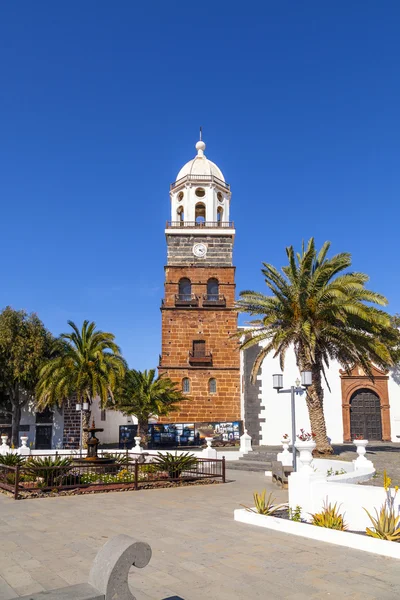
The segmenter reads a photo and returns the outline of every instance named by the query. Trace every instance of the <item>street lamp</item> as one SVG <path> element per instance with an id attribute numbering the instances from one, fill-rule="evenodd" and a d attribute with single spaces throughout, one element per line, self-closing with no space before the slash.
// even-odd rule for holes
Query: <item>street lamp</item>
<path id="1" fill-rule="evenodd" d="M 301 381 L 297 379 L 295 385 L 288 389 L 283 389 L 283 374 L 273 374 L 273 388 L 277 390 L 278 393 L 291 393 L 291 410 L 292 430 L 293 468 L 296 472 L 297 461 L 295 445 L 296 433 L 295 410 L 295 395 L 300 393 L 309 387 L 312 383 L 312 371 L 301 371 Z"/>

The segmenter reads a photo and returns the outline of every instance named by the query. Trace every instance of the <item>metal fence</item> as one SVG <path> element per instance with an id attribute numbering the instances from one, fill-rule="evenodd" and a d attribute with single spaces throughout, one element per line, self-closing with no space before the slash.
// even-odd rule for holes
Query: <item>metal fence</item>
<path id="1" fill-rule="evenodd" d="M 50 464 L 40 464 L 36 459 L 44 458 L 44 456 L 27 457 L 23 462 L 14 466 L 1 464 L 0 456 L 0 488 L 11 492 L 17 500 L 22 492 L 45 492 L 77 489 L 96 490 L 122 489 L 131 488 L 137 490 L 152 483 L 163 482 L 173 482 L 177 483 L 205 479 L 221 479 L 224 484 L 226 480 L 225 458 L 215 459 L 195 458 L 193 464 L 181 467 L 173 463 L 169 466 L 157 463 L 157 455 L 137 454 L 125 452 L 111 456 L 116 461 L 105 464 L 98 464 L 78 458 L 59 457 L 63 462 L 54 466 Z M 47 454 L 46 459 L 50 460 Z"/>

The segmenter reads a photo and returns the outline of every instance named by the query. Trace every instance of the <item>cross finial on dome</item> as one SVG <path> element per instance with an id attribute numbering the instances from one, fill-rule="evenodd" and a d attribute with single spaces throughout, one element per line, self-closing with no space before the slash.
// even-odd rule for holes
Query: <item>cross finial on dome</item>
<path id="1" fill-rule="evenodd" d="M 202 126 L 200 126 L 200 136 L 199 140 L 196 144 L 196 146 L 195 146 L 198 152 L 198 154 L 197 155 L 201 157 L 204 156 L 204 151 L 206 147 L 205 143 L 202 140 Z"/>

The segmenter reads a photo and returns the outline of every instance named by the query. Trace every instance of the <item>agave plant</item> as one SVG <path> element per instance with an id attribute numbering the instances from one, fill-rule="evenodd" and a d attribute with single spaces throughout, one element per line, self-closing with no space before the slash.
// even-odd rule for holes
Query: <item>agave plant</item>
<path id="1" fill-rule="evenodd" d="M 61 483 L 63 479 L 70 469 L 73 463 L 72 459 L 68 457 L 54 457 L 48 456 L 43 458 L 30 458 L 26 463 L 25 472 L 29 475 L 34 477 L 38 480 L 42 482 L 43 487 L 51 487 Z"/>
<path id="2" fill-rule="evenodd" d="M 328 504 L 327 499 L 320 513 L 316 513 L 311 515 L 312 519 L 310 523 L 316 526 L 321 527 L 337 530 L 344 531 L 348 530 L 348 525 L 344 521 L 344 516 L 339 511 L 340 506 L 338 506 L 336 502 L 332 507 L 331 503 Z"/>
<path id="3" fill-rule="evenodd" d="M 166 471 L 171 479 L 177 479 L 181 477 L 183 471 L 189 471 L 197 464 L 198 460 L 193 454 L 187 453 L 179 455 L 170 453 L 162 454 L 159 452 L 157 456 L 154 460 L 154 464 L 156 464 L 159 470 Z"/>
<path id="4" fill-rule="evenodd" d="M 400 540 L 400 515 L 395 508 L 395 501 L 398 491 L 398 486 L 395 486 L 393 495 L 392 496 L 391 486 L 392 480 L 387 474 L 386 470 L 384 470 L 384 488 L 386 495 L 386 499 L 379 512 L 375 508 L 376 518 L 371 515 L 366 509 L 364 509 L 370 518 L 373 528 L 366 528 L 366 534 L 372 537 L 385 540 L 399 542 Z"/>
<path id="5" fill-rule="evenodd" d="M 6 455 L 0 456 L 0 465 L 11 466 L 15 466 L 23 464 L 25 461 L 25 457 L 20 455 L 11 453 L 7 453 Z"/>
<path id="6" fill-rule="evenodd" d="M 281 504 L 275 505 L 274 503 L 276 499 L 272 497 L 272 491 L 266 499 L 266 490 L 264 489 L 261 494 L 256 491 L 253 494 L 255 509 L 242 505 L 246 510 L 263 515 L 269 516 L 285 507 L 285 505 Z"/>
<path id="7" fill-rule="evenodd" d="M 394 509 L 389 507 L 384 502 L 379 512 L 375 508 L 376 518 L 371 515 L 366 509 L 364 509 L 370 518 L 373 528 L 366 528 L 366 534 L 369 536 L 380 539 L 391 541 L 400 542 L 400 528 L 399 523 L 400 519 L 400 515 L 396 515 Z"/>

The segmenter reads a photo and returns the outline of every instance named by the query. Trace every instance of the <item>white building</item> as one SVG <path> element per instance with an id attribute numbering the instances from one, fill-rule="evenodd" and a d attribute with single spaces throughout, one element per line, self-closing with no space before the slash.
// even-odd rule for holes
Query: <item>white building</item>
<path id="1" fill-rule="evenodd" d="M 327 378 L 330 389 L 323 380 L 324 398 L 324 411 L 328 436 L 332 442 L 340 444 L 360 435 L 372 441 L 400 441 L 400 377 L 398 371 L 384 372 L 374 368 L 374 382 L 359 368 L 354 369 L 348 376 L 334 360 L 327 371 Z M 264 359 L 255 384 L 251 384 L 251 372 L 255 358 L 261 347 L 257 345 L 244 351 L 241 359 L 242 389 L 242 418 L 255 445 L 279 445 L 284 432 L 291 435 L 291 423 L 290 394 L 278 394 L 272 386 L 272 374 L 281 373 L 279 360 L 269 356 Z M 290 388 L 300 376 L 293 352 L 287 352 L 283 375 L 285 388 Z M 296 426 L 297 432 L 302 428 L 310 432 L 310 425 L 304 393 L 296 396 Z"/>

